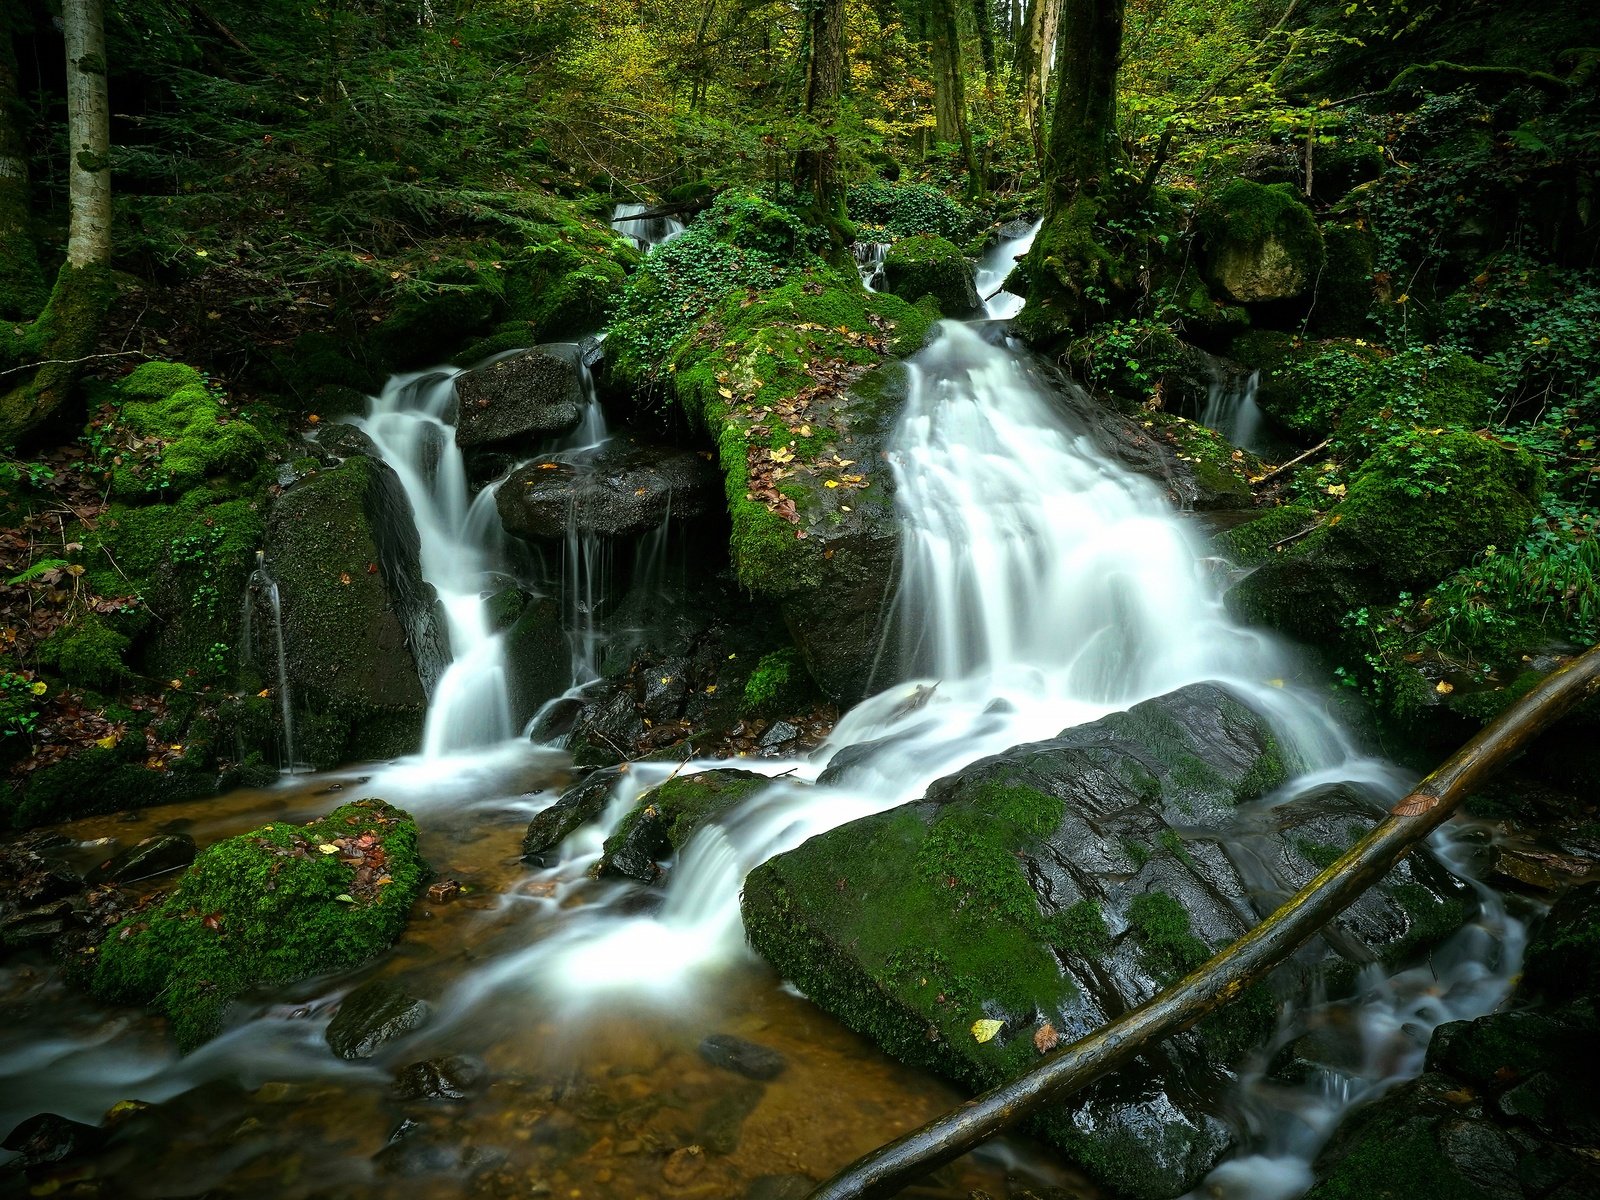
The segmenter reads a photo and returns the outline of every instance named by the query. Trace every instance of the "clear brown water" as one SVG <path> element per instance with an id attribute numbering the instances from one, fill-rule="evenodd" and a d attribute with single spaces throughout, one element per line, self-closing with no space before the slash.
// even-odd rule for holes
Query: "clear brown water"
<path id="1" fill-rule="evenodd" d="M 0 1127 L 42 1110 L 96 1122 L 118 1101 L 143 1100 L 158 1107 L 124 1119 L 110 1145 L 90 1163 L 51 1176 L 47 1184 L 117 1196 L 363 1197 L 388 1195 L 595 1198 L 742 1197 L 761 1177 L 802 1173 L 818 1178 L 960 1100 L 949 1086 L 894 1062 L 790 991 L 754 956 L 719 969 L 687 999 L 650 1001 L 628 992 L 572 1004 L 541 988 L 539 979 L 498 979 L 529 945 L 562 929 L 575 911 L 593 904 L 627 902 L 626 892 L 576 874 L 537 871 L 519 861 L 519 842 L 528 814 L 552 800 L 572 776 L 562 755 L 533 751 L 473 778 L 380 793 L 420 817 L 423 851 L 440 875 L 466 884 L 467 894 L 447 904 L 419 901 L 403 938 L 389 954 L 354 971 L 262 992 L 236 1004 L 229 1031 L 184 1060 L 174 1054 L 158 1017 L 98 1005 L 69 987 L 44 959 L 14 959 L 1 966 Z M 82 866 L 153 833 L 183 831 L 203 844 L 277 820 L 304 821 L 376 790 L 382 780 L 346 773 L 296 778 L 270 790 L 243 790 L 215 799 L 75 822 L 61 830 L 80 843 Z M 322 1032 L 343 993 L 374 977 L 394 977 L 436 1007 L 431 1024 L 366 1063 L 346 1064 L 327 1049 Z M 1012 1141 L 954 1164 L 911 1194 L 963 1200 L 976 1189 L 1001 1198 L 1031 1183 L 1092 1193 L 1026 1141 Z M 391 1096 L 392 1073 L 407 1063 L 451 1053 L 479 1057 L 493 1075 L 484 1093 L 463 1103 L 401 1101 Z M 731 1033 L 781 1051 L 789 1067 L 771 1083 L 756 1083 L 704 1062 L 696 1047 L 710 1033 Z M 426 1127 L 406 1165 L 373 1162 L 406 1118 Z"/>

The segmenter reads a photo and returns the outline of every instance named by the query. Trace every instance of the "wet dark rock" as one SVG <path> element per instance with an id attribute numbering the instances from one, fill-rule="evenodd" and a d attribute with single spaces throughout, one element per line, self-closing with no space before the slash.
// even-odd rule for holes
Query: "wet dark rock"
<path id="1" fill-rule="evenodd" d="M 720 770 L 675 776 L 645 794 L 606 841 L 599 869 L 601 876 L 624 877 L 648 883 L 657 881 L 661 872 L 660 863 L 685 846 L 697 829 L 748 798 L 767 782 L 764 777 L 742 770 Z"/>
<path id="2" fill-rule="evenodd" d="M 195 840 L 187 834 L 160 834 L 143 840 L 96 867 L 89 873 L 88 880 L 91 884 L 110 883 L 123 884 L 149 878 L 188 866 L 194 859 L 197 852 Z"/>
<path id="3" fill-rule="evenodd" d="M 552 344 L 496 360 L 457 377 L 458 415 L 456 429 L 456 443 L 464 448 L 511 441 L 535 442 L 539 439 L 568 432 L 579 424 L 585 399 L 578 346 L 571 344 Z"/>
<path id="4" fill-rule="evenodd" d="M 73 928 L 73 907 L 69 901 L 61 900 L 43 905 L 13 912 L 0 919 L 0 947 L 10 952 L 48 944 Z"/>
<path id="5" fill-rule="evenodd" d="M 712 1155 L 731 1155 L 738 1149 L 744 1122 L 761 1101 L 766 1088 L 753 1083 L 740 1086 L 714 1100 L 700 1120 L 694 1135 L 696 1142 Z"/>
<path id="6" fill-rule="evenodd" d="M 348 458 L 359 457 L 380 458 L 377 449 L 369 436 L 362 430 L 353 425 L 341 422 L 330 422 L 320 428 L 313 443 L 323 458 L 324 465 L 333 466 Z"/>
<path id="7" fill-rule="evenodd" d="M 498 1166 L 505 1158 L 504 1153 L 493 1148 L 465 1145 L 456 1131 L 433 1127 L 423 1122 L 407 1118 L 392 1132 L 386 1145 L 374 1156 L 373 1161 L 384 1174 L 408 1177 L 464 1171 L 470 1175 Z"/>
<path id="8" fill-rule="evenodd" d="M 280 495 L 267 522 L 266 562 L 279 584 L 290 692 L 295 708 L 297 754 L 318 767 L 394 756 L 414 750 L 421 736 L 428 696 L 449 658 L 433 590 L 421 577 L 418 534 L 398 477 L 386 464 L 359 456 L 304 481 Z M 264 640 L 257 650 L 257 661 L 272 662 L 276 648 Z M 260 621 L 262 639 L 271 638 L 270 622 Z"/>
<path id="9" fill-rule="evenodd" d="M 774 1079 L 786 1069 L 787 1061 L 781 1053 L 768 1047 L 728 1034 L 713 1034 L 705 1038 L 699 1045 L 699 1053 L 707 1062 L 751 1079 L 765 1081 Z"/>
<path id="10" fill-rule="evenodd" d="M 1062 1041 L 1081 1036 L 1146 1000 L 1244 933 L 1381 817 L 1381 808 L 1352 793 L 1332 790 L 1277 808 L 1254 805 L 1299 769 L 1267 723 L 1221 686 L 1198 683 L 1045 741 L 1010 749 L 934 783 L 923 800 L 837 827 L 758 867 L 745 883 L 741 909 L 751 944 L 816 1003 L 899 1058 L 982 1091 L 1037 1062 L 1036 1038 L 1046 1029 Z M 1231 1137 L 1222 1116 L 1236 1066 L 1276 1028 L 1276 994 L 1304 994 L 1319 969 L 1337 989 L 1373 958 L 1400 959 L 1419 954 L 1471 914 L 1470 893 L 1426 855 L 1413 854 L 1308 950 L 1219 1013 L 1078 1096 L 1042 1112 L 1032 1126 L 1109 1189 L 1142 1200 L 1165 1200 L 1190 1188 L 1227 1150 Z M 1003 1022 L 1000 1035 L 980 1045 L 970 1029 L 981 1018 Z"/>
<path id="11" fill-rule="evenodd" d="M 1521 984 L 1511 1006 L 1475 1020 L 1446 1023 L 1434 1031 L 1421 1077 L 1352 1112 L 1316 1161 L 1317 1182 L 1307 1200 L 1383 1200 L 1449 1200 L 1467 1196 L 1501 1200 L 1578 1200 L 1595 1195 L 1593 1162 L 1600 1153 L 1600 1102 L 1593 1085 L 1592 1064 L 1600 1059 L 1600 1020 L 1594 1001 L 1600 981 L 1600 885 L 1586 885 L 1565 893 L 1541 922 L 1527 950 Z"/>
<path id="12" fill-rule="evenodd" d="M 97 1149 L 105 1139 L 107 1132 L 95 1126 L 73 1121 L 53 1113 L 42 1113 L 25 1120 L 13 1128 L 0 1143 L 0 1147 L 17 1155 L 11 1165 L 25 1168 L 46 1165 L 80 1157 Z"/>
<path id="13" fill-rule="evenodd" d="M 339 1057 L 352 1060 L 372 1057 L 382 1046 L 419 1028 L 426 1023 L 432 1012 L 426 1002 L 412 996 L 399 984 L 384 980 L 374 980 L 359 987 L 345 997 L 324 1035 L 329 1046 Z"/>
<path id="14" fill-rule="evenodd" d="M 408 1100 L 462 1101 L 477 1095 L 489 1082 L 489 1071 L 483 1061 L 463 1055 L 450 1055 L 409 1064 L 397 1072 L 393 1090 L 398 1098 Z"/>
<path id="15" fill-rule="evenodd" d="M 621 774 L 614 768 L 593 773 L 561 796 L 556 802 L 533 817 L 523 838 L 522 849 L 524 859 L 536 859 L 554 849 L 573 832 L 598 818 L 604 808 L 612 787 Z"/>
<path id="16" fill-rule="evenodd" d="M 659 526 L 669 517 L 686 520 L 702 515 L 721 503 L 721 489 L 708 462 L 695 452 L 614 439 L 591 458 L 578 462 L 533 462 L 513 473 L 495 492 L 496 505 L 507 532 L 533 540 L 562 540 L 572 527 L 583 534 L 609 538 L 636 537 Z"/>
<path id="17" fill-rule="evenodd" d="M 799 728 L 791 722 L 780 720 L 775 722 L 758 738 L 758 745 L 764 749 L 780 747 L 793 741 L 801 732 Z"/>

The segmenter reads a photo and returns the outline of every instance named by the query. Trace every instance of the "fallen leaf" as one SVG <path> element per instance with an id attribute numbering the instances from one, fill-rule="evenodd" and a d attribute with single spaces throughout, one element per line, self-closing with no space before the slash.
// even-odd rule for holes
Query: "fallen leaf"
<path id="1" fill-rule="evenodd" d="M 1005 1025 L 1003 1021 L 988 1018 L 975 1021 L 971 1027 L 972 1036 L 980 1044 L 986 1043 L 998 1035 Z"/>
<path id="2" fill-rule="evenodd" d="M 1436 693 L 1443 695 L 1450 695 L 1454 690 L 1454 686 L 1445 680 L 1440 680 L 1435 686 Z"/>
<path id="3" fill-rule="evenodd" d="M 337 854 L 340 848 L 336 844 L 328 843 L 324 843 L 317 846 L 320 852 L 326 855 Z"/>
<path id="4" fill-rule="evenodd" d="M 333 898 L 339 902 L 354 904 L 354 897 L 346 893 L 340 893 Z"/>
<path id="5" fill-rule="evenodd" d="M 1042 1054 L 1047 1053 L 1058 1045 L 1060 1041 L 1060 1036 L 1051 1023 L 1047 1022 L 1035 1032 L 1033 1040 L 1036 1050 Z"/>

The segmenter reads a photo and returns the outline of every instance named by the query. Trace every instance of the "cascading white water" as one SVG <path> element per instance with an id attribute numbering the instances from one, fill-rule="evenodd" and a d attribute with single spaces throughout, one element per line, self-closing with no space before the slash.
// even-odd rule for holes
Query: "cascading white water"
<path id="1" fill-rule="evenodd" d="M 684 232 L 686 225 L 674 216 L 659 216 L 642 220 L 634 219 L 638 214 L 648 211 L 652 206 L 633 202 L 624 202 L 617 205 L 613 210 L 610 222 L 613 228 L 632 242 L 636 248 L 647 253 L 656 247 L 670 241 Z"/>
<path id="2" fill-rule="evenodd" d="M 257 632 L 255 628 L 256 596 L 260 597 L 270 617 L 276 691 L 279 704 L 284 743 L 284 772 L 292 775 L 296 768 L 293 709 L 289 684 L 286 650 L 284 640 L 280 592 L 277 581 L 268 571 L 263 550 L 256 551 L 256 565 L 248 581 L 244 604 L 242 643 L 245 649 L 246 661 L 251 661 L 256 651 Z"/>
<path id="3" fill-rule="evenodd" d="M 983 300 L 987 317 L 998 320 L 1008 320 L 1021 311 L 1025 298 L 999 290 L 1016 265 L 1016 260 L 1029 252 L 1043 222 L 1037 220 L 1019 237 L 1001 239 L 980 261 L 975 275 L 975 284 L 979 297 Z"/>
<path id="4" fill-rule="evenodd" d="M 463 456 L 448 420 L 455 401 L 453 369 L 393 376 L 372 403 L 368 414 L 354 423 L 364 431 L 399 478 L 410 505 L 419 537 L 422 577 L 435 588 L 447 619 L 451 661 L 430 699 L 424 736 L 423 756 L 431 758 L 503 742 L 515 734 L 510 707 L 503 635 L 491 629 L 485 601 L 501 570 L 503 533 L 490 486 L 472 496 Z"/>
<path id="5" fill-rule="evenodd" d="M 1252 451 L 1259 450 L 1263 414 L 1256 401 L 1259 373 L 1253 372 L 1242 380 L 1236 376 L 1229 378 L 1218 373 L 1209 384 L 1207 404 L 1201 416 L 1201 423 L 1219 433 L 1233 445 Z"/>
<path id="6" fill-rule="evenodd" d="M 864 242 L 858 241 L 852 245 L 852 251 L 863 286 L 870 291 L 875 291 L 882 280 L 884 262 L 890 245 L 886 242 Z"/>

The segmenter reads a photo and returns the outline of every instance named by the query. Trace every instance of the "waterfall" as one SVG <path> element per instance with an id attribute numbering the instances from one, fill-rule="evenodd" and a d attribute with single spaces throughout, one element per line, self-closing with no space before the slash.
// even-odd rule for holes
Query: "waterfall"
<path id="1" fill-rule="evenodd" d="M 1025 298 L 999 290 L 1016 265 L 1016 260 L 1029 252 L 1042 224 L 1042 220 L 1033 223 L 1024 234 L 1010 238 L 1003 238 L 980 259 L 975 278 L 975 285 L 980 298 L 984 303 L 986 315 L 991 319 L 1008 320 L 1021 311 Z"/>
<path id="2" fill-rule="evenodd" d="M 864 287 L 870 291 L 876 291 L 883 280 L 883 267 L 890 244 L 886 242 L 858 242 L 852 245 L 852 252 Z"/>
<path id="3" fill-rule="evenodd" d="M 1217 371 L 1209 384 L 1207 403 L 1201 417 L 1201 423 L 1220 434 L 1235 446 L 1252 451 L 1260 450 L 1259 436 L 1263 415 L 1256 401 L 1259 373 L 1252 372 L 1242 380 L 1236 375 L 1229 377 Z"/>
<path id="4" fill-rule="evenodd" d="M 504 538 L 490 486 L 472 496 L 463 455 L 455 440 L 452 423 L 457 370 L 445 369 L 393 376 L 371 404 L 369 414 L 354 422 L 373 442 L 383 460 L 396 472 L 411 508 L 419 536 L 421 573 L 438 594 L 448 631 L 452 659 L 434 692 L 427 712 L 423 753 L 430 758 L 500 743 L 515 735 L 507 686 L 507 668 L 503 635 L 492 630 L 485 602 L 504 575 Z"/>
<path id="5" fill-rule="evenodd" d="M 656 247 L 672 240 L 684 232 L 686 226 L 681 220 L 671 216 L 658 216 L 642 220 L 634 219 L 640 213 L 648 211 L 652 206 L 638 203 L 626 202 L 617 205 L 612 212 L 610 223 L 615 230 L 629 239 L 637 249 L 648 253 Z"/>
<path id="6" fill-rule="evenodd" d="M 282 726 L 284 772 L 293 774 L 296 766 L 293 715 L 283 629 L 279 584 L 266 568 L 264 551 L 257 550 L 256 565 L 248 581 L 244 603 L 242 639 L 246 663 L 255 664 L 256 644 L 255 613 L 258 595 L 264 603 L 270 617 L 276 688 Z"/>

